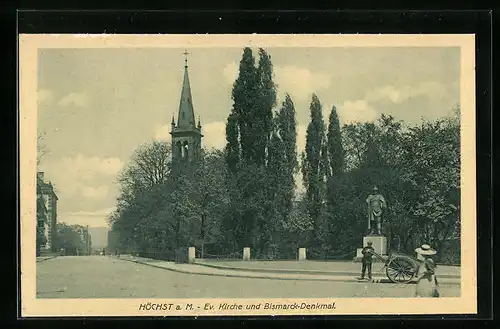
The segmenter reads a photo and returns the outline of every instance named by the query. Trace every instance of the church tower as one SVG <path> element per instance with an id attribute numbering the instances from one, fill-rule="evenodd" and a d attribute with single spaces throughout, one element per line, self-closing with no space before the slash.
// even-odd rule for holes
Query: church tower
<path id="1" fill-rule="evenodd" d="M 189 77 L 187 59 L 188 52 L 185 50 L 184 55 L 186 56 L 185 61 L 183 82 L 177 120 L 177 124 L 173 115 L 171 124 L 172 148 L 172 160 L 177 160 L 190 161 L 197 158 L 200 154 L 201 148 L 201 139 L 203 136 L 201 132 L 201 124 L 199 119 L 196 126 Z"/>

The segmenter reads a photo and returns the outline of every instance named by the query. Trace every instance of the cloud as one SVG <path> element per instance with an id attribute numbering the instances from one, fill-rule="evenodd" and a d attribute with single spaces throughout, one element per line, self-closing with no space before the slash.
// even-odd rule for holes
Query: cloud
<path id="1" fill-rule="evenodd" d="M 45 172 L 45 177 L 53 182 L 56 188 L 57 193 L 61 199 L 76 196 L 92 199 L 101 199 L 107 197 L 109 193 L 108 187 L 102 185 L 105 182 L 113 183 L 117 175 L 123 167 L 124 163 L 120 159 L 112 157 L 108 158 L 91 157 L 87 157 L 79 153 L 76 157 L 67 157 L 57 160 L 48 161 L 42 165 Z"/>
<path id="2" fill-rule="evenodd" d="M 226 123 L 222 121 L 214 122 L 205 125 L 202 128 L 202 132 L 204 136 L 202 144 L 203 142 L 204 147 L 208 149 L 212 148 L 221 149 L 221 150 L 225 147 L 226 141 L 225 133 Z"/>
<path id="3" fill-rule="evenodd" d="M 39 105 L 44 104 L 49 105 L 53 102 L 54 98 L 54 95 L 52 91 L 47 89 L 42 89 L 38 91 L 38 103 Z"/>
<path id="4" fill-rule="evenodd" d="M 58 103 L 61 107 L 73 106 L 80 107 L 84 107 L 88 105 L 89 101 L 89 99 L 86 93 L 76 93 L 72 92 L 60 99 Z"/>
<path id="5" fill-rule="evenodd" d="M 115 210 L 116 212 L 116 206 L 115 206 L 107 208 L 101 209 L 94 211 L 81 211 L 69 212 L 65 212 L 65 215 L 72 216 L 78 216 L 99 217 L 104 217 L 108 216 L 114 212 Z"/>
<path id="6" fill-rule="evenodd" d="M 116 207 L 107 208 L 101 209 L 94 211 L 85 211 L 65 212 L 61 212 L 58 216 L 60 222 L 63 222 L 69 225 L 75 225 L 75 224 L 92 227 L 108 227 L 107 219 L 116 209 Z"/>
<path id="7" fill-rule="evenodd" d="M 318 72 L 314 72 L 306 68 L 294 66 L 277 66 L 274 68 L 275 76 L 275 81 L 278 86 L 279 94 L 289 93 L 293 99 L 302 100 L 306 100 L 310 98 L 313 93 L 326 89 L 330 86 L 331 82 L 330 75 Z"/>
<path id="8" fill-rule="evenodd" d="M 63 167 L 70 168 L 84 175 L 84 177 L 90 177 L 87 175 L 92 175 L 98 173 L 106 175 L 116 175 L 123 167 L 123 162 L 118 158 L 111 157 L 111 158 L 86 157 L 81 154 L 79 154 L 75 157 L 67 157 L 62 160 Z"/>
<path id="9" fill-rule="evenodd" d="M 171 125 L 169 124 L 167 125 L 158 126 L 154 129 L 155 131 L 155 140 L 162 141 L 166 141 L 170 142 L 171 141 L 171 137 L 170 133 L 171 129 Z"/>
<path id="10" fill-rule="evenodd" d="M 347 101 L 337 108 L 340 124 L 347 124 L 357 122 L 365 122 L 372 121 L 376 119 L 378 115 L 375 109 L 369 105 L 366 100 L 358 100 L 354 101 Z"/>
<path id="11" fill-rule="evenodd" d="M 94 199 L 103 199 L 107 196 L 108 192 L 108 187 L 105 185 L 101 185 L 97 187 L 86 186 L 82 186 L 81 189 L 82 195 L 87 198 Z"/>
<path id="12" fill-rule="evenodd" d="M 433 100 L 438 100 L 447 96 L 448 91 L 445 85 L 432 81 L 424 82 L 414 86 L 404 86 L 399 88 L 392 86 L 385 86 L 368 92 L 365 99 L 370 102 L 377 102 L 385 100 L 388 100 L 394 103 L 399 104 L 415 97 L 421 96 L 425 96 Z"/>
<path id="13" fill-rule="evenodd" d="M 290 65 L 286 66 L 274 66 L 274 80 L 278 87 L 279 98 L 282 99 L 285 93 L 289 93 L 293 99 L 300 100 L 307 100 L 311 97 L 312 93 L 329 88 L 331 83 L 331 76 L 327 74 L 319 72 L 314 72 L 306 68 Z M 237 62 L 228 63 L 223 70 L 223 75 L 226 81 L 232 85 L 237 78 L 239 68 Z"/>
<path id="14" fill-rule="evenodd" d="M 227 82 L 232 85 L 237 78 L 238 76 L 238 72 L 239 68 L 237 63 L 236 62 L 232 62 L 228 64 L 227 64 L 223 70 L 223 75 Z"/>

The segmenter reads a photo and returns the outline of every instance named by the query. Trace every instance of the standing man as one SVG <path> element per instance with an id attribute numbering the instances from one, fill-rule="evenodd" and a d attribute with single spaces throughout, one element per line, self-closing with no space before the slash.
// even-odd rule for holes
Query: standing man
<path id="1" fill-rule="evenodd" d="M 372 271 L 371 273 L 372 265 L 372 258 L 374 250 L 372 246 L 372 242 L 368 241 L 366 246 L 362 249 L 363 258 L 362 259 L 362 271 L 361 275 L 360 280 L 363 280 L 365 277 L 366 270 L 368 270 L 368 279 L 371 280 L 372 278 Z"/>
<path id="2" fill-rule="evenodd" d="M 387 207 L 385 199 L 378 191 L 378 187 L 374 187 L 372 192 L 366 200 L 368 207 L 368 229 L 370 234 L 374 234 L 374 229 L 373 224 L 377 224 L 377 235 L 381 235 L 381 225 L 383 209 Z"/>

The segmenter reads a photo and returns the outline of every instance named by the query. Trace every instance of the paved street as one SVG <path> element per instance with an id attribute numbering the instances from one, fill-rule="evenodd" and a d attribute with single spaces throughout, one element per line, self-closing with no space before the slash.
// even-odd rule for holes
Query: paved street
<path id="1" fill-rule="evenodd" d="M 37 264 L 37 298 L 146 298 L 150 297 L 167 298 L 314 298 L 343 297 L 413 297 L 415 285 L 377 283 L 335 282 L 321 282 L 294 280 L 282 280 L 222 277 L 191 274 L 184 274 L 104 256 L 88 256 L 72 257 L 68 256 L 51 259 Z M 441 286 L 441 296 L 446 297 L 456 297 L 460 295 L 460 286 Z"/>

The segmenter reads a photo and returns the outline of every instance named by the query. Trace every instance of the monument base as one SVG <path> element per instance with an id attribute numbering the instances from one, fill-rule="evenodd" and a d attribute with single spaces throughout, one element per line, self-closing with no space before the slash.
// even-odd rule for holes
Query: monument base
<path id="1" fill-rule="evenodd" d="M 367 246 L 368 242 L 371 241 L 375 252 L 380 255 L 387 255 L 387 238 L 384 236 L 365 236 L 363 239 L 363 247 Z"/>
<path id="2" fill-rule="evenodd" d="M 363 247 L 367 246 L 369 241 L 371 241 L 375 252 L 381 256 L 384 260 L 388 259 L 387 252 L 387 239 L 385 236 L 381 236 L 369 235 L 370 236 L 365 236 L 363 239 Z M 361 260 L 363 256 L 361 252 L 363 248 L 357 248 L 357 252 L 354 261 L 361 261 Z M 380 262 L 381 260 L 376 257 L 372 257 L 372 261 L 375 262 Z"/>

